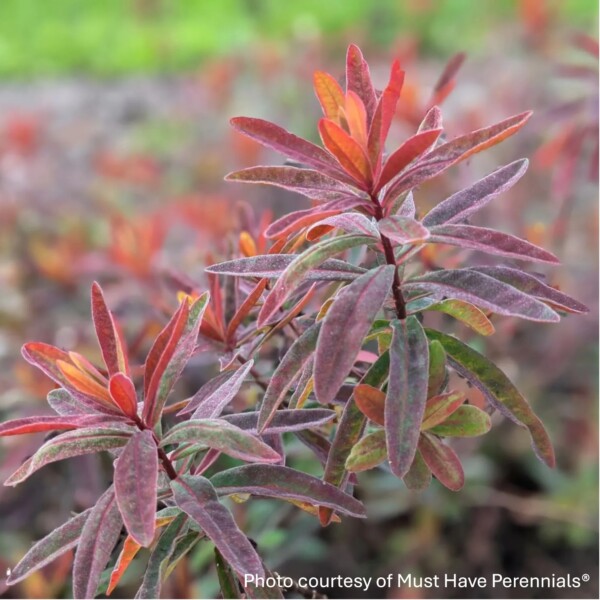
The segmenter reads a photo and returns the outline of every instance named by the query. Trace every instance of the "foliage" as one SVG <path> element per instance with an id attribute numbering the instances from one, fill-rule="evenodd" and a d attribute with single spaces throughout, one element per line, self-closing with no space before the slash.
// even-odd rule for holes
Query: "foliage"
<path id="1" fill-rule="evenodd" d="M 224 591 L 256 597 L 256 588 L 242 590 L 243 575 L 269 573 L 252 541 L 242 532 L 222 497 L 242 503 L 252 497 L 269 497 L 291 503 L 318 517 L 323 526 L 342 516 L 365 517 L 366 509 L 353 495 L 357 472 L 387 467 L 412 490 L 426 489 L 434 477 L 453 492 L 464 486 L 464 472 L 450 438 L 481 436 L 492 428 L 489 415 L 454 387 L 458 375 L 480 390 L 490 406 L 527 430 L 537 457 L 548 466 L 554 466 L 554 451 L 543 424 L 501 369 L 469 345 L 426 324 L 430 314 L 443 312 L 486 336 L 494 333 L 493 314 L 540 322 L 557 322 L 562 314 L 587 312 L 582 304 L 544 283 L 542 277 L 511 265 L 430 269 L 419 253 L 431 245 L 455 246 L 521 262 L 558 263 L 554 254 L 514 236 L 468 223 L 471 215 L 520 180 L 528 165 L 525 158 L 507 165 L 445 199 L 421 219 L 417 215 L 415 189 L 452 166 L 516 133 L 531 116 L 526 112 L 446 141 L 439 107 L 430 106 L 416 133 L 389 154 L 384 150 L 405 77 L 396 61 L 384 91 L 375 90 L 363 55 L 354 44 L 347 49 L 346 90 L 328 73 L 315 73 L 315 91 L 325 114 L 318 125 L 323 148 L 264 120 L 242 117 L 232 119 L 233 128 L 291 159 L 287 165 L 251 167 L 228 174 L 227 180 L 278 186 L 308 197 L 313 207 L 293 212 L 267 225 L 255 236 L 246 231 L 240 236 L 239 252 L 208 268 L 209 292 L 183 291 L 176 311 L 154 341 L 141 367 L 130 363 L 126 340 L 97 283 L 92 286 L 92 317 L 104 365 L 98 368 L 80 354 L 38 342 L 25 344 L 22 355 L 58 385 L 47 397 L 56 416 L 27 417 L 0 424 L 0 436 L 58 430 L 5 483 L 16 486 L 45 465 L 66 458 L 107 450 L 114 460 L 114 481 L 91 509 L 76 516 L 35 545 L 9 575 L 8 584 L 16 583 L 76 545 L 72 587 L 76 598 L 94 597 L 124 528 L 128 532 L 107 584 L 112 591 L 140 548 L 150 548 L 150 558 L 137 597 L 159 597 L 161 584 L 181 557 L 200 540 L 207 538 L 216 546 L 215 559 Z M 201 387 L 193 397 L 176 401 L 177 383 L 192 356 L 203 350 L 218 355 L 221 373 Z M 286 440 L 291 434 L 307 445 L 325 465 L 322 480 L 285 465 Z M 237 412 L 234 400 L 248 378 L 264 392 L 256 410 Z M 216 461 L 223 453 L 245 464 L 222 470 Z M 283 352 L 280 361 L 269 359 L 267 350 L 276 339 Z"/>

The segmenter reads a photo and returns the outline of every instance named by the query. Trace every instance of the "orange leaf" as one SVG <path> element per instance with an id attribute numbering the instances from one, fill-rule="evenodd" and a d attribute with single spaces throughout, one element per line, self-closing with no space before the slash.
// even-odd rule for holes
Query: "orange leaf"
<path id="1" fill-rule="evenodd" d="M 248 295 L 242 304 L 232 318 L 228 325 L 226 336 L 227 339 L 231 339 L 239 326 L 260 298 L 269 280 L 265 278 L 260 280 L 258 283 Z"/>
<path id="2" fill-rule="evenodd" d="M 362 413 L 373 422 L 382 426 L 384 425 L 384 413 L 385 393 L 378 389 L 366 384 L 358 384 L 354 391 L 354 399 L 357 406 Z"/>
<path id="3" fill-rule="evenodd" d="M 367 119 L 366 110 L 362 101 L 355 92 L 349 91 L 346 95 L 344 109 L 344 114 L 351 136 L 365 149 L 367 145 Z"/>
<path id="4" fill-rule="evenodd" d="M 108 390 L 93 379 L 86 373 L 80 370 L 75 366 L 62 360 L 57 360 L 56 365 L 71 385 L 78 391 L 93 397 L 112 407 L 114 404 L 109 394 Z"/>
<path id="5" fill-rule="evenodd" d="M 111 574 L 109 583 L 107 588 L 106 595 L 110 595 L 118 584 L 130 564 L 137 554 L 141 547 L 135 540 L 129 536 L 125 540 L 123 547 L 113 570 Z"/>
<path id="6" fill-rule="evenodd" d="M 315 71 L 313 78 L 315 92 L 320 103 L 325 117 L 339 123 L 339 109 L 344 106 L 345 100 L 343 91 L 339 84 L 330 74 L 319 71 Z"/>
<path id="7" fill-rule="evenodd" d="M 240 251 L 244 256 L 249 257 L 257 255 L 257 249 L 256 244 L 253 239 L 251 235 L 246 231 L 241 231 L 239 239 L 239 247 Z"/>

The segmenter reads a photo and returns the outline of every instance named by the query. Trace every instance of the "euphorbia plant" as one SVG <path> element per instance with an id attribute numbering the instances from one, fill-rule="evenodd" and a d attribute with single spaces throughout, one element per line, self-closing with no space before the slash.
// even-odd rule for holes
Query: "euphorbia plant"
<path id="1" fill-rule="evenodd" d="M 351 495 L 357 473 L 384 464 L 411 489 L 424 489 L 434 477 L 450 489 L 459 490 L 464 481 L 461 463 L 445 438 L 480 435 L 490 430 L 490 417 L 451 385 L 453 371 L 479 389 L 491 406 L 528 430 L 537 456 L 551 467 L 555 457 L 547 433 L 529 405 L 499 368 L 460 339 L 426 326 L 429 311 L 446 313 L 483 335 L 493 334 L 492 314 L 545 322 L 559 321 L 559 313 L 584 313 L 585 307 L 511 261 L 557 263 L 553 254 L 511 235 L 469 224 L 470 215 L 521 179 L 528 161 L 512 162 L 443 201 L 419 220 L 412 190 L 458 162 L 497 143 L 519 130 L 530 116 L 524 113 L 444 143 L 440 110 L 431 106 L 416 134 L 387 155 L 384 148 L 402 88 L 403 73 L 396 62 L 383 92 L 374 89 L 367 65 L 357 47 L 349 47 L 345 91 L 328 73 L 315 73 L 315 88 L 324 113 L 318 127 L 324 149 L 264 120 L 234 118 L 233 127 L 295 161 L 294 165 L 249 168 L 228 175 L 229 181 L 274 184 L 311 198 L 313 207 L 285 215 L 259 233 L 259 245 L 247 230 L 240 237 L 241 256 L 209 267 L 210 294 L 188 293 L 149 351 L 139 386 L 128 364 L 125 343 L 97 285 L 92 290 L 92 314 L 105 365 L 99 369 L 78 354 L 38 343 L 26 344 L 23 355 L 61 386 L 47 397 L 58 416 L 20 419 L 0 425 L 0 435 L 67 429 L 48 441 L 9 478 L 7 485 L 19 483 L 43 465 L 67 457 L 104 450 L 114 454 L 114 482 L 94 507 L 76 516 L 33 547 L 9 575 L 13 584 L 75 545 L 74 596 L 93 597 L 124 525 L 127 534 L 109 581 L 111 591 L 141 546 L 153 550 L 137 597 L 158 597 L 162 580 L 200 539 L 209 538 L 216 546 L 216 563 L 224 595 L 258 597 L 275 592 L 244 585 L 244 574 L 261 575 L 267 572 L 254 546 L 239 529 L 220 496 L 280 498 L 318 516 L 323 526 L 342 515 L 365 516 L 363 505 Z M 510 259 L 510 265 L 428 270 L 419 260 L 419 252 L 429 244 L 448 244 Z M 218 353 L 222 372 L 189 399 L 171 400 L 173 386 L 194 352 L 208 349 Z M 297 436 L 324 463 L 322 480 L 285 466 L 284 432 Z M 264 390 L 258 406 L 235 414 L 230 404 L 248 377 Z M 283 358 L 268 370 L 254 364 L 276 338 Z M 219 471 L 217 460 L 222 453 L 250 464 Z"/>

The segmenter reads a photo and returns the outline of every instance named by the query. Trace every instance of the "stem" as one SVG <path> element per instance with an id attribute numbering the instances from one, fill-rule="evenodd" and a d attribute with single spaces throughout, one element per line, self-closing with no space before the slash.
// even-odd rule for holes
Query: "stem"
<path id="1" fill-rule="evenodd" d="M 157 444 L 157 450 L 158 456 L 168 477 L 172 480 L 176 479 L 178 475 L 172 463 L 164 450 L 158 446 L 159 441 L 153 431 L 152 431 L 154 439 Z M 138 428 L 142 431 L 150 429 L 137 415 L 133 418 Z"/>

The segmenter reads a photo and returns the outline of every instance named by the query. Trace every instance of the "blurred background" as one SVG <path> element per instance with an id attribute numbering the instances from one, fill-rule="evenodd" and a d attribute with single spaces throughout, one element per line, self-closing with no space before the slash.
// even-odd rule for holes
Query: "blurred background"
<path id="1" fill-rule="evenodd" d="M 150 341 L 176 306 L 177 282 L 184 279 L 203 289 L 203 265 L 223 257 L 237 242 L 240 229 L 257 229 L 266 210 L 277 216 L 294 207 L 307 207 L 305 200 L 287 192 L 225 184 L 222 177 L 231 169 L 282 160 L 230 130 L 227 119 L 236 115 L 265 117 L 314 140 L 319 110 L 312 91 L 311 75 L 317 68 L 342 77 L 347 43 L 358 43 L 369 60 L 376 84 L 383 87 L 392 58 L 399 57 L 407 74 L 393 133 L 396 142 L 414 132 L 445 64 L 460 51 L 467 57 L 455 76 L 456 86 L 442 105 L 447 136 L 455 136 L 531 108 L 536 114 L 521 133 L 417 190 L 419 213 L 498 166 L 524 156 L 531 158 L 530 170 L 520 183 L 483 212 L 479 220 L 542 245 L 560 256 L 563 265 L 547 271 L 550 282 L 590 306 L 589 316 L 565 318 L 559 325 L 534 325 L 510 319 L 495 319 L 496 336 L 469 341 L 495 359 L 525 394 L 549 428 L 559 464 L 552 472 L 536 461 L 525 431 L 496 417 L 491 435 L 456 445 L 468 475 L 465 489 L 456 495 L 436 484 L 417 497 L 394 478 L 378 471 L 361 476 L 358 493 L 370 512 L 368 521 L 346 520 L 322 530 L 315 519 L 291 506 L 258 499 L 234 507 L 239 522 L 256 541 L 270 568 L 286 575 L 384 576 L 390 573 L 529 576 L 590 574 L 591 582 L 580 589 L 528 591 L 528 597 L 591 598 L 598 597 L 598 416 L 597 412 L 598 310 L 598 89 L 597 4 L 591 0 L 294 0 L 185 0 L 1 0 L 0 15 L 0 419 L 47 413 L 48 381 L 19 357 L 24 341 L 41 340 L 98 357 L 89 314 L 89 283 L 99 279 L 124 328 L 136 360 L 142 363 Z M 50 465 L 16 489 L 0 487 L 0 572 L 13 565 L 36 539 L 95 501 L 108 481 L 108 461 L 95 455 Z M 210 545 L 201 543 L 177 568 L 164 590 L 165 597 L 213 597 L 218 593 Z M 13 589 L 0 583 L 2 597 L 70 597 L 70 553 Z M 3 480 L 41 443 L 42 435 L 5 438 L 0 446 L 0 475 Z M 215 371 L 215 358 L 204 353 L 193 364 L 182 391 L 192 393 Z M 290 464 L 319 475 L 321 466 L 290 439 Z M 447 591 L 445 597 L 523 597 L 523 590 Z M 131 597 L 138 585 L 144 562 L 129 570 L 113 597 Z M 438 598 L 443 590 L 389 589 L 389 598 Z M 328 590 L 330 597 L 348 597 L 348 590 Z"/>

